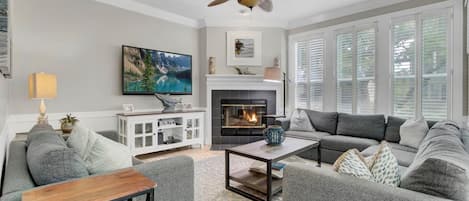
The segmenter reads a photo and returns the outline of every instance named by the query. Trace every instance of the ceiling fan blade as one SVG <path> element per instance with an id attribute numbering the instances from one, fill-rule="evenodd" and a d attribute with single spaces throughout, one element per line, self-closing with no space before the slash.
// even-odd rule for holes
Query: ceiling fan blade
<path id="1" fill-rule="evenodd" d="M 273 4 L 271 0 L 260 0 L 258 6 L 262 9 L 267 12 L 271 12 L 273 9 Z"/>
<path id="2" fill-rule="evenodd" d="M 225 3 L 226 2 L 230 0 L 215 0 L 211 2 L 208 6 L 209 7 L 215 6 L 221 4 Z"/>

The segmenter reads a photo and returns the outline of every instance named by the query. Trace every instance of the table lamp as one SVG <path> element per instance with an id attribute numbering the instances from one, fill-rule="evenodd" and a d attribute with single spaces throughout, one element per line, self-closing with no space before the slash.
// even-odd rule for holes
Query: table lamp
<path id="1" fill-rule="evenodd" d="M 44 101 L 46 99 L 52 99 L 56 97 L 57 93 L 57 83 L 56 76 L 52 74 L 47 74 L 42 72 L 40 73 L 34 73 L 29 76 L 29 97 L 32 99 L 37 99 L 41 100 L 39 109 L 40 113 L 37 124 L 41 125 L 42 124 L 48 124 L 46 113 L 46 107 Z"/>

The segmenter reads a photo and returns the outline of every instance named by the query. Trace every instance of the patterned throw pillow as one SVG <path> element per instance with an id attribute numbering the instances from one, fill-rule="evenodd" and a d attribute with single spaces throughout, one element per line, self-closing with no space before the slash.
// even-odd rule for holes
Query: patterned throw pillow
<path id="1" fill-rule="evenodd" d="M 362 157 L 357 149 L 351 149 L 346 152 L 339 157 L 334 164 L 333 167 L 336 172 L 353 176 L 359 178 L 371 181 L 375 181 L 372 174 L 368 167 L 366 162 L 364 158 Z"/>
<path id="2" fill-rule="evenodd" d="M 334 164 L 333 166 L 335 171 L 339 173 L 349 175 L 366 180 L 393 186 L 398 186 L 400 182 L 400 178 L 398 164 L 397 159 L 395 158 L 386 142 L 383 142 L 377 152 L 373 155 L 369 157 L 365 158 L 360 154 L 358 150 L 354 149 L 349 150 L 340 156 Z"/>
<path id="3" fill-rule="evenodd" d="M 314 132 L 315 130 L 310 121 L 309 117 L 304 110 L 295 110 L 292 115 L 291 117 L 290 126 L 290 130 L 295 131 L 301 131 Z"/>
<path id="4" fill-rule="evenodd" d="M 371 172 L 376 182 L 388 185 L 394 186 L 398 186 L 400 182 L 400 178 L 398 162 L 396 158 L 392 153 L 389 147 L 386 142 L 383 142 L 378 150 L 371 158 L 368 164 Z"/>

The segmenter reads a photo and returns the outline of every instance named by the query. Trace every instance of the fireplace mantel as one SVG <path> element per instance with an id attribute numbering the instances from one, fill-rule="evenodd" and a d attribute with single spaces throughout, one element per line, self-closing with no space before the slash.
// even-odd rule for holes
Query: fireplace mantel
<path id="1" fill-rule="evenodd" d="M 217 90 L 246 90 L 269 91 L 276 91 L 276 108 L 277 114 L 283 114 L 283 99 L 282 95 L 283 93 L 282 89 L 283 87 L 281 82 L 265 82 L 263 75 L 245 75 L 216 74 L 212 75 L 206 75 L 206 82 L 207 92 L 206 96 L 207 106 L 207 110 L 206 133 L 205 138 L 206 136 L 205 144 L 212 144 L 212 132 L 211 128 L 212 118 L 211 116 L 212 112 L 212 91 Z"/>
<path id="2" fill-rule="evenodd" d="M 279 82 L 265 82 L 263 75 L 243 75 L 221 74 L 215 74 L 213 75 L 206 75 L 207 91 L 208 93 L 210 90 L 252 90 L 256 89 L 261 90 L 275 90 L 281 92 L 282 88 L 282 84 Z"/>

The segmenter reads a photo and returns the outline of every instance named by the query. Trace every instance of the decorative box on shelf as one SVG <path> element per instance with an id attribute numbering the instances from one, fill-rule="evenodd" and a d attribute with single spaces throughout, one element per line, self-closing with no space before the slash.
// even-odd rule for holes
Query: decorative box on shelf
<path id="1" fill-rule="evenodd" d="M 117 114 L 118 120 L 118 124 L 119 142 L 129 147 L 133 154 L 134 155 L 139 155 L 188 146 L 198 145 L 202 146 L 204 142 L 204 126 L 205 110 L 183 110 L 185 111 L 165 112 L 137 112 L 133 113 Z"/>

